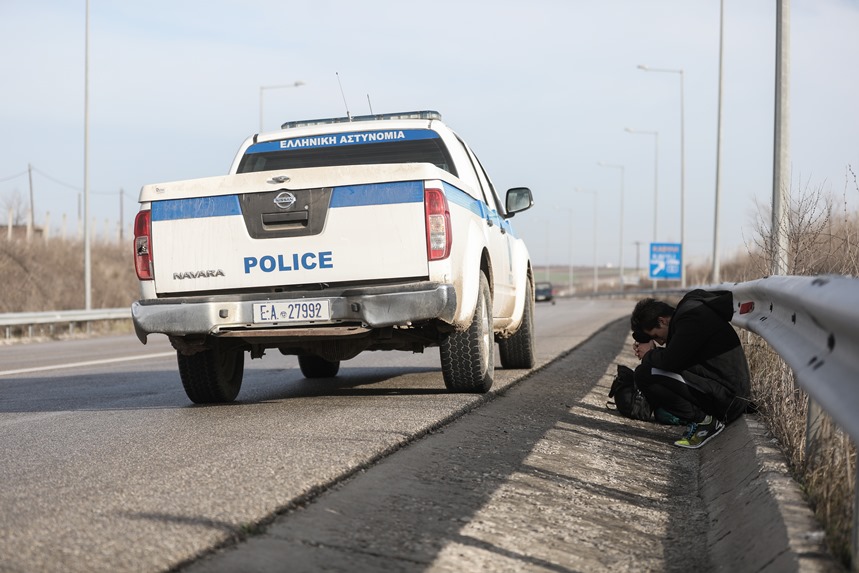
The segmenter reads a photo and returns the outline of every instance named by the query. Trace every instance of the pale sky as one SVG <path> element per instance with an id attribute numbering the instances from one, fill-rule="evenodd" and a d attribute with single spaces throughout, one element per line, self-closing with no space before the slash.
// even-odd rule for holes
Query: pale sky
<path id="1" fill-rule="evenodd" d="M 712 254 L 716 161 L 719 0 L 668 0 L 394 1 L 157 0 L 142 2 L 90 0 L 89 127 L 89 175 L 95 231 L 102 234 L 105 220 L 118 224 L 122 189 L 124 223 L 130 228 L 140 187 L 144 184 L 225 174 L 243 138 L 260 130 L 260 87 L 305 82 L 299 87 L 263 92 L 264 130 L 275 130 L 283 121 L 346 115 L 337 72 L 352 115 L 434 108 L 474 148 L 499 189 L 529 185 L 537 205 L 513 220 L 515 230 L 527 240 L 534 264 L 577 264 L 592 262 L 594 195 L 598 196 L 597 243 L 599 265 L 619 260 L 621 170 L 598 166 L 598 161 L 623 166 L 625 267 L 635 266 L 635 240 L 645 244 L 653 238 L 654 182 L 654 136 L 626 133 L 625 128 L 658 132 L 658 242 L 680 240 L 680 74 L 641 71 L 637 66 L 684 70 L 687 261 L 704 262 Z M 15 196 L 28 200 L 27 164 L 32 164 L 37 225 L 49 210 L 53 228 L 65 213 L 73 230 L 83 183 L 85 0 L 0 0 L 0 223 Z M 822 188 L 855 210 L 859 204 L 859 191 L 847 167 L 859 172 L 859 63 L 859 0 L 795 0 L 791 1 L 790 136 L 793 190 Z M 725 0 L 721 253 L 723 258 L 753 242 L 759 203 L 766 208 L 771 200 L 776 0 Z"/>

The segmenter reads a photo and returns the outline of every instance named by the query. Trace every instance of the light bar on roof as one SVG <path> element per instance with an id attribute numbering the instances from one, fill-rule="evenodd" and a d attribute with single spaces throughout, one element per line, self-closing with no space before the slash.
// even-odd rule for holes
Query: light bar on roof
<path id="1" fill-rule="evenodd" d="M 441 120 L 441 113 L 431 110 L 424 110 L 422 111 L 401 112 L 393 113 L 356 116 L 343 117 L 308 120 L 301 120 L 286 122 L 282 124 L 281 128 L 286 129 L 318 125 L 355 122 L 364 121 L 391 120 L 417 119 L 432 120 Z"/>

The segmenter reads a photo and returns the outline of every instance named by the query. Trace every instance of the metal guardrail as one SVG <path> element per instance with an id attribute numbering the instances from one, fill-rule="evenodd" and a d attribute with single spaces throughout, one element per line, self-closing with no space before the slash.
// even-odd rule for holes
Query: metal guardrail
<path id="1" fill-rule="evenodd" d="M 814 277 L 775 276 L 748 282 L 701 287 L 714 290 L 728 290 L 733 293 L 736 306 L 733 324 L 753 332 L 764 338 L 792 369 L 798 382 L 832 417 L 855 442 L 859 443 L 859 365 L 859 279 L 834 275 Z M 120 320 L 132 317 L 129 307 L 111 309 L 79 310 L 0 314 L 0 327 L 25 326 L 44 324 L 76 324 L 104 320 Z M 605 296 L 628 296 L 648 294 L 676 294 L 684 292 L 678 289 L 664 289 L 655 291 L 596 293 Z"/>
<path id="2" fill-rule="evenodd" d="M 806 440 L 806 455 L 814 455 L 820 439 L 821 409 L 851 438 L 854 444 L 859 443 L 859 310 L 859 278 L 830 275 L 814 277 L 798 277 L 778 276 L 720 287 L 733 293 L 735 307 L 733 324 L 759 335 L 772 347 L 792 370 L 797 383 L 809 394 Z M 854 572 L 859 570 L 859 487 L 854 490 L 851 553 Z M 859 483 L 859 464 L 856 465 L 855 483 Z"/>
<path id="3" fill-rule="evenodd" d="M 759 335 L 775 350 L 793 371 L 798 383 L 832 418 L 855 442 L 859 443 L 859 324 L 859 279 L 841 276 L 795 277 L 774 276 L 765 279 L 716 287 L 733 292 L 736 308 L 732 323 Z"/>
<path id="4" fill-rule="evenodd" d="M 14 313 L 0 314 L 0 327 L 4 328 L 6 338 L 10 338 L 14 327 L 26 328 L 28 336 L 32 337 L 34 325 L 51 325 L 53 331 L 53 325 L 60 324 L 68 324 L 70 332 L 74 332 L 75 325 L 83 323 L 88 324 L 95 321 L 131 319 L 130 307 L 122 308 L 87 310 L 48 311 L 46 312 Z"/>
<path id="5" fill-rule="evenodd" d="M 576 297 L 602 297 L 681 296 L 693 288 L 732 291 L 736 310 L 731 324 L 761 336 L 780 356 L 793 371 L 798 383 L 833 419 L 855 442 L 859 443 L 859 329 L 859 279 L 837 275 L 814 276 L 774 276 L 747 282 L 699 286 L 686 289 L 672 288 L 635 291 L 602 291 L 595 293 L 576 293 Z"/>

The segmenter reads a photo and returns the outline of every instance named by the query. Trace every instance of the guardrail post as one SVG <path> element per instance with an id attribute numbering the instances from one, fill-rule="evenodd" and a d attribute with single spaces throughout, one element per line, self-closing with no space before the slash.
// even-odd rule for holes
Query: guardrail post
<path id="1" fill-rule="evenodd" d="M 851 541 L 851 571 L 855 572 L 859 572 L 859 490 L 856 486 L 859 482 L 859 463 L 856 463 L 855 470 L 854 481 L 853 520 L 852 524 Z"/>
<path id="2" fill-rule="evenodd" d="M 807 406 L 806 436 L 805 451 L 805 458 L 807 462 L 811 461 L 813 457 L 817 455 L 821 439 L 822 426 L 824 411 L 820 405 L 809 396 Z"/>

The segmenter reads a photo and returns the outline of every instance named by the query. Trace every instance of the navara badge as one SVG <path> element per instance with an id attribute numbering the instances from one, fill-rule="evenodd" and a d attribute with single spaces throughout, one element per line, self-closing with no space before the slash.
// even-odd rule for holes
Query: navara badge
<path id="1" fill-rule="evenodd" d="M 273 201 L 276 206 L 281 209 L 289 209 L 294 204 L 296 200 L 295 196 L 291 193 L 287 191 L 283 191 L 275 197 Z"/>

